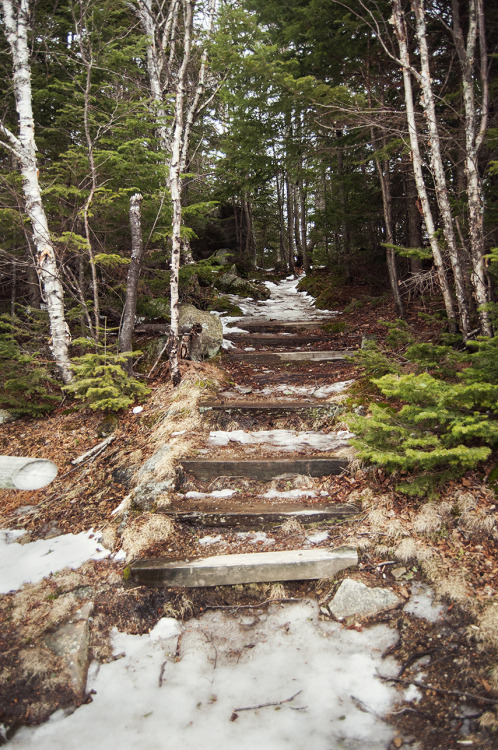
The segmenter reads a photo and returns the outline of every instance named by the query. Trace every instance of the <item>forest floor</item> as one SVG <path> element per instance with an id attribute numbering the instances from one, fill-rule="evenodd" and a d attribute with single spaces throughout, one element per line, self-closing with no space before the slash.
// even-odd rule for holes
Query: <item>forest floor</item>
<path id="1" fill-rule="evenodd" d="M 495 518 L 498 500 L 485 482 L 486 471 L 468 472 L 462 479 L 446 484 L 436 502 L 406 497 L 395 490 L 396 481 L 381 471 L 371 471 L 354 463 L 341 476 L 274 480 L 272 490 L 309 489 L 308 506 L 321 491 L 337 502 L 355 502 L 362 510 L 356 517 L 313 529 L 318 546 L 357 547 L 360 557 L 359 567 L 347 574 L 371 587 L 388 587 L 407 603 L 421 584 L 429 584 L 444 614 L 433 622 L 398 608 L 369 619 L 349 618 L 341 627 L 358 633 L 384 623 L 397 633 L 396 641 L 384 650 L 383 657 L 394 656 L 398 665 L 394 680 L 401 701 L 386 719 L 396 730 L 389 747 L 410 746 L 435 750 L 448 750 L 466 746 L 486 750 L 496 747 L 498 720 L 498 560 Z M 199 398 L 230 393 L 234 383 L 263 399 L 271 396 L 260 391 L 272 386 L 272 373 L 259 372 L 227 353 L 211 364 L 182 363 L 183 393 L 174 392 L 160 370 L 143 411 L 122 413 L 112 427 L 114 439 L 101 455 L 75 466 L 71 462 L 98 443 L 111 429 L 101 415 L 75 409 L 69 402 L 44 419 L 22 419 L 0 426 L 0 450 L 5 454 L 48 458 L 59 466 L 59 475 L 49 487 L 33 492 L 0 492 L 0 529 L 24 529 L 23 544 L 94 530 L 103 546 L 115 555 L 122 547 L 129 559 L 165 555 L 177 560 L 203 554 L 220 554 L 264 550 L 270 538 L 272 550 L 300 548 L 309 543 L 310 532 L 299 525 L 274 529 L 257 537 L 230 532 L 206 542 L 197 530 L 177 524 L 168 526 L 166 536 L 149 533 L 153 512 L 133 512 L 124 531 L 114 511 L 127 496 L 138 469 L 155 452 L 157 425 L 172 405 L 180 405 L 167 428 L 172 462 L 180 455 L 201 455 L 212 418 L 200 419 L 195 408 Z M 0 597 L 0 720 L 11 738 L 19 726 L 43 722 L 54 710 L 74 703 L 74 697 L 56 677 L 57 663 L 46 648 L 47 638 L 89 597 L 94 605 L 89 644 L 94 660 L 112 662 L 111 629 L 136 635 L 149 633 L 163 615 L 192 622 L 209 611 L 234 613 L 269 610 L 278 600 L 317 601 L 321 620 L 331 620 L 326 606 L 344 575 L 333 581 L 291 582 L 277 588 L 266 584 L 198 589 L 151 589 L 125 581 L 126 562 L 119 556 L 89 560 L 72 571 L 46 577 Z M 395 321 L 396 314 L 389 298 L 367 299 L 364 288 L 342 290 L 342 306 L 355 297 L 359 302 L 340 315 L 340 325 L 329 329 L 325 346 L 329 349 L 357 348 L 366 333 L 384 339 L 388 329 L 378 321 Z M 304 387 L 354 380 L 361 374 L 350 362 L 326 362 L 312 368 L 306 363 L 291 363 L 286 369 L 286 384 Z M 430 340 L 437 332 L 417 315 L 424 307 L 413 303 L 408 316 L 421 340 Z M 235 489 L 250 496 L 252 480 L 215 480 L 209 490 Z M 322 433 L 346 428 L 317 417 L 312 429 Z M 293 416 L 271 427 L 300 430 L 300 417 Z M 248 417 L 221 429 L 252 429 Z M 200 489 L 192 479 L 181 486 L 182 492 Z M 364 403 L 360 391 L 350 397 L 356 405 Z M 408 700 L 404 691 L 416 688 L 416 698 Z M 248 451 L 236 448 L 232 455 L 246 455 Z M 12 744 L 28 748 L 27 739 Z"/>

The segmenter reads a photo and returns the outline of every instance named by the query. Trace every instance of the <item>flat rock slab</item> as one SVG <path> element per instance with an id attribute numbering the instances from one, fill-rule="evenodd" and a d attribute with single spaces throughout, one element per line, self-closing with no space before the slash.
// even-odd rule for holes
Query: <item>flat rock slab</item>
<path id="1" fill-rule="evenodd" d="M 208 401 L 202 402 L 199 406 L 200 413 L 211 410 L 218 411 L 292 411 L 313 410 L 318 409 L 324 411 L 328 410 L 332 412 L 336 411 L 338 407 L 335 403 L 320 402 L 308 400 L 306 401 L 296 401 L 292 402 L 280 401 L 260 401 L 256 402 L 244 401 L 231 401 L 225 402 L 215 401 Z"/>
<path id="2" fill-rule="evenodd" d="M 372 616 L 383 611 L 394 609 L 402 603 L 402 600 L 390 590 L 379 588 L 370 588 L 361 582 L 350 579 L 345 579 L 341 584 L 334 597 L 328 606 L 331 613 L 338 619 L 354 616 L 363 617 Z"/>
<path id="3" fill-rule="evenodd" d="M 180 462 L 183 470 L 201 481 L 211 480 L 221 476 L 236 477 L 247 477 L 263 481 L 268 481 L 276 477 L 288 474 L 297 475 L 305 475 L 314 477 L 338 474 L 348 466 L 348 458 L 330 457 L 332 458 L 306 459 L 247 460 L 228 461 L 224 460 L 193 460 L 185 459 Z"/>
<path id="4" fill-rule="evenodd" d="M 89 661 L 89 621 L 93 611 L 93 602 L 87 602 L 75 615 L 72 621 L 62 626 L 53 633 L 46 637 L 46 644 L 64 663 L 69 674 L 70 686 L 79 701 L 84 699 Z"/>
<path id="5" fill-rule="evenodd" d="M 360 511 L 358 507 L 352 504 L 340 503 L 331 506 L 305 507 L 293 503 L 274 505 L 269 506 L 262 503 L 250 503 L 245 507 L 239 507 L 235 510 L 229 505 L 225 503 L 217 507 L 210 507 L 199 503 L 194 507 L 185 508 L 186 503 L 191 506 L 190 502 L 186 501 L 182 508 L 165 506 L 158 508 L 157 512 L 161 512 L 175 520 L 192 525 L 208 527 L 264 528 L 293 519 L 303 524 L 325 522 L 357 515 Z"/>
<path id="6" fill-rule="evenodd" d="M 340 361 L 353 354 L 354 350 L 349 351 L 293 351 L 271 352 L 254 352 L 234 354 L 228 355 L 233 359 L 246 362 L 265 363 L 312 361 Z"/>
<path id="7" fill-rule="evenodd" d="M 357 565 L 358 557 L 356 550 L 348 548 L 340 548 L 333 550 L 323 549 L 239 554 L 208 557 L 191 561 L 172 562 L 165 557 L 134 562 L 130 569 L 132 579 L 139 584 L 154 586 L 202 587 L 276 581 L 321 579 L 332 577 L 345 568 Z"/>

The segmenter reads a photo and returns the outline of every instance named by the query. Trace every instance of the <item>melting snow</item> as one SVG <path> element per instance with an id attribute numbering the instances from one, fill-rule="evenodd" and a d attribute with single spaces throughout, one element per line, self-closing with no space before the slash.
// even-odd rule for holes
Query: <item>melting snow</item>
<path id="1" fill-rule="evenodd" d="M 264 544 L 271 545 L 275 543 L 275 541 L 273 538 L 269 538 L 265 532 L 260 531 L 254 532 L 249 531 L 247 532 L 239 532 L 235 535 L 239 538 L 247 541 L 252 544 L 256 544 L 262 541 Z"/>
<path id="2" fill-rule="evenodd" d="M 199 539 L 198 542 L 201 545 L 210 545 L 222 541 L 223 538 L 222 535 L 210 536 L 209 535 Z"/>
<path id="3" fill-rule="evenodd" d="M 232 496 L 240 490 L 223 489 L 205 493 L 194 491 L 189 491 L 185 494 L 185 498 L 197 499 L 214 498 L 228 498 Z"/>
<path id="4" fill-rule="evenodd" d="M 305 537 L 310 544 L 317 544 L 325 541 L 328 539 L 329 535 L 327 531 L 320 531 L 313 533 L 309 534 Z"/>
<path id="5" fill-rule="evenodd" d="M 110 555 L 110 551 L 104 548 L 100 542 L 100 535 L 94 534 L 92 530 L 75 535 L 67 534 L 47 539 L 42 539 L 22 545 L 14 541 L 12 535 L 20 532 L 3 531 L 0 537 L 0 593 L 6 593 L 19 588 L 25 583 L 35 583 L 50 575 L 67 567 L 76 569 L 89 559 L 97 560 L 106 558 Z"/>
<path id="6" fill-rule="evenodd" d="M 278 750 L 357 748 L 385 750 L 396 731 L 380 718 L 395 708 L 398 692 L 378 679 L 377 672 L 394 676 L 398 667 L 391 657 L 381 660 L 382 653 L 396 642 L 397 635 L 382 624 L 359 631 L 343 629 L 339 623 L 319 620 L 317 604 L 308 601 L 292 604 L 270 606 L 267 614 L 242 615 L 210 612 L 183 625 L 164 617 L 149 635 L 129 635 L 113 631 L 114 653 L 124 655 L 113 662 L 92 668 L 86 689 L 94 691 L 92 701 L 67 716 L 62 710 L 43 726 L 20 729 L 9 744 L 13 749 L 34 747 L 38 750 L 65 750 L 77 743 L 79 750 L 126 748 L 141 746 L 156 750 L 168 747 L 186 750 L 218 750 L 232 748 L 251 750 L 256 746 Z M 180 642 L 180 658 L 174 656 Z"/>
<path id="7" fill-rule="evenodd" d="M 446 612 L 446 607 L 441 604 L 434 604 L 434 594 L 430 588 L 424 584 L 414 583 L 412 587 L 411 597 L 404 607 L 404 611 L 415 616 L 426 620 L 433 623 L 441 620 Z"/>
<path id="8" fill-rule="evenodd" d="M 271 490 L 263 494 L 262 496 L 271 499 L 279 498 L 284 499 L 297 499 L 305 497 L 316 497 L 316 491 L 312 490 L 305 490 L 295 489 L 286 491 Z"/>
<path id="9" fill-rule="evenodd" d="M 267 444 L 271 449 L 278 450 L 291 451 L 309 448 L 320 451 L 327 451 L 335 449 L 346 444 L 347 440 L 354 436 L 350 432 L 343 430 L 336 433 L 306 432 L 300 432 L 289 430 L 278 429 L 276 430 L 266 430 L 247 432 L 243 430 L 227 431 L 211 431 L 208 441 L 208 445 L 215 446 L 225 446 L 232 442 L 247 445 Z"/>

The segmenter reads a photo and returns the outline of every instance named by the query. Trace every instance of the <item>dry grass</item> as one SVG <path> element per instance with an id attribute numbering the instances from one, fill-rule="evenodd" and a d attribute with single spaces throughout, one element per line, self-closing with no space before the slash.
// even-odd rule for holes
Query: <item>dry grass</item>
<path id="1" fill-rule="evenodd" d="M 183 593 L 174 603 L 170 601 L 165 603 L 163 609 L 164 616 L 182 620 L 182 621 L 193 615 L 194 610 L 193 601 L 184 594 Z"/>
<path id="2" fill-rule="evenodd" d="M 498 604 L 496 603 L 489 604 L 479 616 L 478 621 L 479 630 L 477 633 L 478 640 L 487 646 L 490 646 L 495 649 L 498 649 Z"/>
<path id="3" fill-rule="evenodd" d="M 425 535 L 434 533 L 440 530 L 443 524 L 441 508 L 430 502 L 424 505 L 415 516 L 413 520 L 413 530 L 417 533 Z"/>
<path id="4" fill-rule="evenodd" d="M 283 534 L 296 534 L 305 533 L 305 528 L 298 520 L 293 518 L 288 518 L 280 527 L 280 529 Z"/>
<path id="5" fill-rule="evenodd" d="M 144 513 L 139 516 L 132 519 L 127 525 L 123 533 L 121 540 L 122 547 L 125 551 L 127 556 L 127 562 L 139 557 L 142 552 L 154 545 L 167 539 L 173 532 L 175 527 L 173 523 L 168 517 L 157 514 L 152 514 Z"/>
<path id="6" fill-rule="evenodd" d="M 428 561 L 433 555 L 433 551 L 422 542 L 411 537 L 401 540 L 401 542 L 394 551 L 394 555 L 397 560 L 404 563 L 413 562 L 420 563 Z"/>

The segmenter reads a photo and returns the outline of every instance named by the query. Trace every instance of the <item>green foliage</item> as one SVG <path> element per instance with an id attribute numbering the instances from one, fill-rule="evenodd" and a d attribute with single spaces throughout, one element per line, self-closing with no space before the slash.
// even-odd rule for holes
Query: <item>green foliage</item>
<path id="1" fill-rule="evenodd" d="M 60 396 L 56 393 L 57 384 L 37 352 L 29 351 L 29 346 L 40 334 L 40 325 L 36 326 L 34 321 L 24 321 L 17 317 L 2 315 L 0 319 L 0 407 L 9 409 L 18 415 L 41 416 L 52 411 L 60 401 Z"/>
<path id="2" fill-rule="evenodd" d="M 122 353 L 110 352 L 102 346 L 98 351 L 85 354 L 72 360 L 74 379 L 72 383 L 64 387 L 69 393 L 73 393 L 77 399 L 80 399 L 93 410 L 98 410 L 106 412 L 115 412 L 128 407 L 135 401 L 143 401 L 150 392 L 146 385 L 128 374 L 123 368 L 130 356 L 135 356 L 141 352 Z"/>
<path id="3" fill-rule="evenodd" d="M 385 247 L 389 249 L 393 249 L 397 254 L 403 257 L 410 258 L 416 258 L 422 260 L 427 260 L 432 258 L 432 250 L 425 248 L 411 248 L 398 246 L 393 244 L 385 243 L 380 243 Z"/>
<path id="4" fill-rule="evenodd" d="M 477 351 L 464 355 L 444 347 L 427 344 L 412 345 L 405 355 L 418 364 L 435 370 L 435 374 L 422 373 L 387 374 L 372 380 L 382 394 L 388 398 L 389 405 L 370 404 L 371 417 L 351 415 L 348 421 L 356 436 L 353 442 L 363 460 L 381 466 L 389 472 L 403 471 L 413 473 L 416 477 L 408 484 L 400 485 L 399 489 L 414 494 L 427 491 L 429 487 L 446 480 L 450 474 L 456 476 L 486 460 L 498 445 L 498 337 L 483 339 L 475 343 Z M 455 376 L 455 367 L 464 360 L 468 366 Z"/>
<path id="5" fill-rule="evenodd" d="M 389 373 L 399 374 L 402 371 L 400 365 L 392 358 L 387 356 L 374 341 L 366 341 L 364 346 L 347 359 L 356 365 L 364 368 L 367 378 L 377 378 Z"/>
<path id="6" fill-rule="evenodd" d="M 388 329 L 388 334 L 386 337 L 386 343 L 392 348 L 397 348 L 405 346 L 413 342 L 414 340 L 410 327 L 403 319 L 398 318 L 395 322 L 378 321 Z"/>

